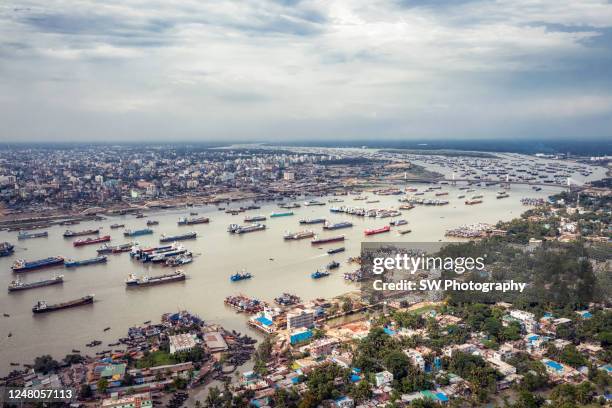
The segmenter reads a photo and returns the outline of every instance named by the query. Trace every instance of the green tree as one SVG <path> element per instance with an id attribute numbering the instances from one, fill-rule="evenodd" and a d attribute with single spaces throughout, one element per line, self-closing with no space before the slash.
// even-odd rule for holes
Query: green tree
<path id="1" fill-rule="evenodd" d="M 104 378 L 102 378 L 98 380 L 97 384 L 97 388 L 98 392 L 104 394 L 108 388 L 109 384 L 108 385 L 108 380 Z"/>

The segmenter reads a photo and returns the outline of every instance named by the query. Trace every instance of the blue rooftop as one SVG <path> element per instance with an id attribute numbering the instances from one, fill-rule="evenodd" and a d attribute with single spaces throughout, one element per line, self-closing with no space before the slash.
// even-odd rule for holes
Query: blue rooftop
<path id="1" fill-rule="evenodd" d="M 449 399 L 444 393 L 440 392 L 439 392 L 435 394 L 436 398 L 442 402 L 448 402 L 449 400 Z"/>
<path id="2" fill-rule="evenodd" d="M 266 326 L 270 326 L 274 323 L 272 321 L 263 316 L 261 316 L 255 319 L 260 322 L 262 324 Z"/>
<path id="3" fill-rule="evenodd" d="M 394 335 L 396 332 L 392 330 L 387 327 L 386 327 L 383 329 L 386 334 L 390 335 Z"/>
<path id="4" fill-rule="evenodd" d="M 357 382 L 361 380 L 361 377 L 359 375 L 353 374 L 352 374 L 350 378 L 350 381 L 353 382 Z"/>
<path id="5" fill-rule="evenodd" d="M 545 362 L 546 365 L 552 368 L 556 371 L 561 371 L 563 370 L 563 366 L 560 364 L 554 361 L 553 361 L 550 360 Z"/>

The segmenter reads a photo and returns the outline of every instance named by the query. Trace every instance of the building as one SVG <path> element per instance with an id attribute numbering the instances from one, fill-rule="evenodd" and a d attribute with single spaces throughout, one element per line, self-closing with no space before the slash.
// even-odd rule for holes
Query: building
<path id="1" fill-rule="evenodd" d="M 119 398 L 116 394 L 109 398 L 102 401 L 101 408 L 152 408 L 153 404 L 150 393 L 139 393 L 141 394 L 136 394 Z"/>
<path id="2" fill-rule="evenodd" d="M 290 171 L 285 171 L 283 175 L 283 179 L 286 181 L 293 181 L 295 178 L 295 173 Z"/>
<path id="3" fill-rule="evenodd" d="M 192 350 L 197 344 L 196 337 L 195 335 L 186 333 L 187 334 L 180 334 L 169 336 L 170 350 L 170 354 L 174 354 L 178 352 L 183 352 Z"/>
<path id="4" fill-rule="evenodd" d="M 298 309 L 294 311 L 287 314 L 287 329 L 291 330 L 304 327 L 307 328 L 312 328 L 314 325 L 314 311 L 309 309 L 304 310 Z"/>
<path id="5" fill-rule="evenodd" d="M 407 349 L 409 350 L 404 350 L 404 352 L 409 358 L 411 362 L 414 366 L 418 368 L 422 371 L 425 371 L 425 360 L 422 354 L 418 351 L 414 349 Z"/>
<path id="6" fill-rule="evenodd" d="M 221 333 L 217 332 L 210 332 L 205 334 L 204 334 L 203 338 L 207 348 L 211 352 L 217 352 L 226 351 L 228 348 L 227 344 Z"/>
<path id="7" fill-rule="evenodd" d="M 380 387 L 389 384 L 393 381 L 393 374 L 388 371 L 381 371 L 383 372 L 376 373 L 375 376 L 375 382 L 377 387 Z"/>

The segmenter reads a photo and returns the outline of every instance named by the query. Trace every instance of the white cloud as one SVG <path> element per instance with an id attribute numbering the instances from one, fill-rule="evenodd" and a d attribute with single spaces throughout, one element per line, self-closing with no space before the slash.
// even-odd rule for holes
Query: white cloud
<path id="1" fill-rule="evenodd" d="M 159 0 L 31 1 L 0 5 L 0 93 L 15 97 L 0 99 L 3 120 L 10 135 L 25 137 L 70 137 L 81 124 L 80 132 L 95 138 L 114 132 L 135 138 L 149 136 L 163 137 L 169 129 L 185 137 L 218 137 L 265 138 L 271 136 L 326 136 L 340 132 L 349 137 L 375 132 L 382 136 L 450 136 L 444 123 L 452 121 L 458 135 L 492 135 L 509 116 L 523 129 L 562 119 L 590 120 L 597 115 L 610 115 L 611 85 L 605 76 L 588 78 L 605 84 L 596 94 L 566 74 L 586 72 L 602 59 L 602 45 L 593 45 L 612 25 L 612 5 L 604 1 L 497 1 L 413 7 L 381 0 L 321 0 L 285 1 L 263 0 L 202 2 L 194 0 L 172 2 Z M 47 128 L 16 120 L 27 111 L 41 122 L 59 117 L 65 120 Z M 117 118 L 110 127 L 108 117 Z"/>

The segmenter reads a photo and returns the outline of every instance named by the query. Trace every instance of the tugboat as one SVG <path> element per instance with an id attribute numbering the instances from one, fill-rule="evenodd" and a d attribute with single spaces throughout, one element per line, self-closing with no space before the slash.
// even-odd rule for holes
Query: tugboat
<path id="1" fill-rule="evenodd" d="M 311 278 L 314 279 L 318 279 L 329 276 L 330 274 L 329 272 L 325 271 L 322 272 L 317 270 L 316 272 L 311 274 Z"/>
<path id="2" fill-rule="evenodd" d="M 244 272 L 242 273 L 236 273 L 230 276 L 230 280 L 233 282 L 249 279 L 251 279 L 253 276 L 248 272 Z"/>
<path id="3" fill-rule="evenodd" d="M 75 300 L 64 302 L 56 304 L 49 304 L 45 301 L 38 301 L 36 305 L 32 309 L 33 313 L 42 313 L 55 311 L 63 309 L 70 308 L 93 303 L 94 299 L 94 294 L 83 297 Z"/>
<path id="4" fill-rule="evenodd" d="M 14 245 L 11 244 L 7 242 L 2 242 L 4 243 L 0 243 L 0 257 L 11 256 L 14 252 Z"/>

